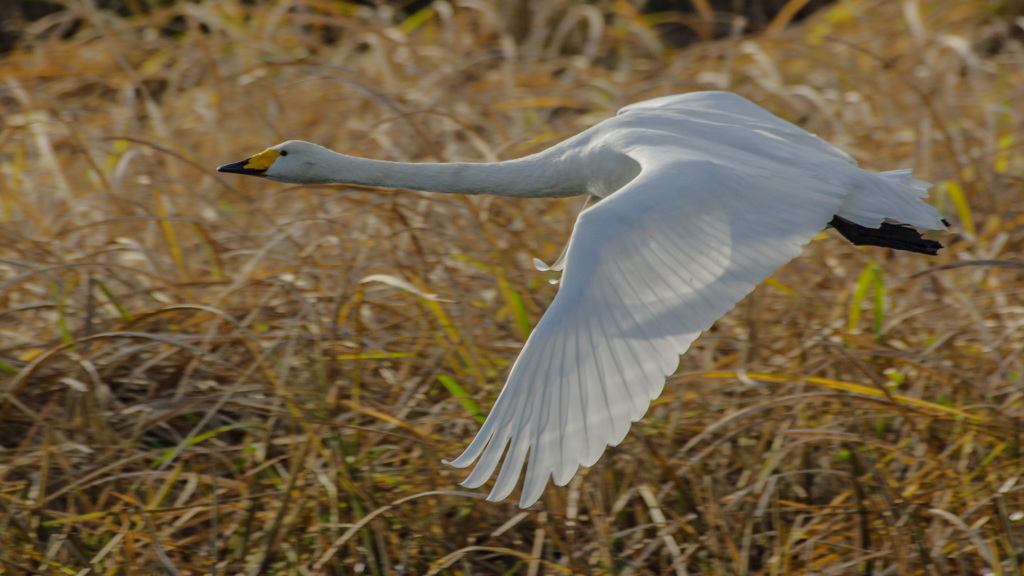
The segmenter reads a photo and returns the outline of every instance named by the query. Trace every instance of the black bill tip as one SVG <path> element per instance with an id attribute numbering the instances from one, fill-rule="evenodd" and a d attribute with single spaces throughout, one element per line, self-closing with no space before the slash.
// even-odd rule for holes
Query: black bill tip
<path id="1" fill-rule="evenodd" d="M 222 165 L 217 168 L 217 172 L 231 173 L 263 177 L 267 174 L 265 170 L 250 168 L 245 167 L 253 160 L 250 158 L 245 160 L 237 162 Z"/>

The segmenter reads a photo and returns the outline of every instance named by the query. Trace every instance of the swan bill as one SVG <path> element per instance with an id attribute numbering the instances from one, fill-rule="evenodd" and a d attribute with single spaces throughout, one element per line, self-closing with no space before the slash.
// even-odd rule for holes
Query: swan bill
<path id="1" fill-rule="evenodd" d="M 281 153 L 271 149 L 268 149 L 243 161 L 218 166 L 217 172 L 233 173 L 256 176 L 265 177 L 267 171 Z"/>
<path id="2" fill-rule="evenodd" d="M 231 173 L 265 177 L 266 170 L 249 168 L 246 167 L 251 160 L 247 159 L 242 161 L 222 165 L 217 168 L 217 172 Z"/>

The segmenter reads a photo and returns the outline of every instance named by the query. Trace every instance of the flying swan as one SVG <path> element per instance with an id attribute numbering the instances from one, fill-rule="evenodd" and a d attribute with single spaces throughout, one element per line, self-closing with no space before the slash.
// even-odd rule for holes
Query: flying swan
<path id="1" fill-rule="evenodd" d="M 912 227 L 941 231 L 946 223 L 937 211 L 923 202 L 930 184 L 912 179 L 909 169 L 871 174 L 840 149 L 733 93 L 702 92 L 658 98 L 626 106 L 612 117 L 547 150 L 521 159 L 491 163 L 398 163 L 347 156 L 304 141 L 286 141 L 243 161 L 220 166 L 217 171 L 264 177 L 272 181 L 300 184 L 344 183 L 451 193 L 547 198 L 587 195 L 601 199 L 582 210 L 562 257 L 550 269 L 563 270 L 559 292 L 524 345 L 491 412 L 474 440 L 451 465 L 462 468 L 479 461 L 462 485 L 473 489 L 485 483 L 506 454 L 488 500 L 501 501 L 513 491 L 530 452 L 519 506 L 528 507 L 540 497 L 549 477 L 563 487 L 581 466 L 593 466 L 606 448 L 622 442 L 632 422 L 640 420 L 691 343 L 772 272 L 801 253 L 802 247 L 829 225 L 856 245 L 874 245 L 934 255 L 942 244 L 922 238 Z"/>

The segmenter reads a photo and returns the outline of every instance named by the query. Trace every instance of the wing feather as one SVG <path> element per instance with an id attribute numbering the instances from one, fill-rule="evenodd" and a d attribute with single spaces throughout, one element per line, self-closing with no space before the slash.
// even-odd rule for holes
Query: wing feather
<path id="1" fill-rule="evenodd" d="M 593 465 L 607 446 L 622 442 L 632 422 L 641 418 L 692 341 L 778 267 L 799 254 L 801 247 L 829 223 L 847 193 L 839 182 L 816 174 L 780 174 L 777 165 L 749 163 L 742 169 L 724 166 L 695 153 L 695 159 L 668 157 L 657 147 L 635 147 L 629 152 L 643 169 L 634 181 L 581 214 L 566 249 L 566 263 L 558 295 L 526 343 L 480 434 L 453 464 L 464 467 L 481 460 L 464 484 L 477 487 L 490 477 L 503 453 L 508 450 L 489 499 L 500 500 L 512 493 L 529 452 L 520 506 L 528 506 L 537 500 L 551 477 L 560 486 L 568 482 L 580 465 Z"/>
<path id="2" fill-rule="evenodd" d="M 632 420 L 631 415 L 637 411 L 634 401 L 638 396 L 632 389 L 631 382 L 624 361 L 621 357 L 622 351 L 613 347 L 606 335 L 620 332 L 622 327 L 614 326 L 610 329 L 606 324 L 609 320 L 600 312 L 590 318 L 590 324 L 598 329 L 590 331 L 594 344 L 591 349 L 595 357 L 604 361 L 590 362 L 584 364 L 595 373 L 605 402 L 605 410 L 608 415 L 607 427 L 612 438 L 623 438 Z M 599 440 L 600 436 L 598 432 L 602 428 L 599 413 L 592 412 L 587 416 L 593 420 L 588 427 L 594 435 L 588 440 L 590 448 L 583 462 L 595 463 L 606 447 Z"/>

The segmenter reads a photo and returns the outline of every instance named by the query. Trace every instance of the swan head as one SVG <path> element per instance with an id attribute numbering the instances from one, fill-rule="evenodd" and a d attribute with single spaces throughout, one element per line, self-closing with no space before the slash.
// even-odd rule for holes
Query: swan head
<path id="1" fill-rule="evenodd" d="M 262 177 L 273 181 L 302 184 L 323 183 L 328 181 L 329 165 L 336 163 L 341 155 L 321 146 L 304 141 L 292 140 L 274 146 L 241 161 L 222 165 L 217 168 L 218 172 L 231 173 Z"/>

